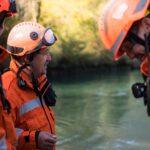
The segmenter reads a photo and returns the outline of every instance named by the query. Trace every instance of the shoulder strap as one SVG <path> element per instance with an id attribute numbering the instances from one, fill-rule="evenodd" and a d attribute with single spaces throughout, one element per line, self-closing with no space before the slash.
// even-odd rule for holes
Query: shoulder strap
<path id="1" fill-rule="evenodd" d="M 3 89 L 2 82 L 2 78 L 1 77 L 3 72 L 4 71 L 0 70 L 0 96 L 3 107 L 4 110 L 7 110 L 8 113 L 10 113 L 10 109 L 11 109 L 10 105 L 4 94 Z"/>

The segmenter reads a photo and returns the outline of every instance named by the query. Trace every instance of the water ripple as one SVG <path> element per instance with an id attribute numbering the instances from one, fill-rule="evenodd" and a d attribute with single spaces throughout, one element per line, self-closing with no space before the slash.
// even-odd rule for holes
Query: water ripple
<path id="1" fill-rule="evenodd" d="M 118 97 L 127 96 L 129 94 L 127 92 L 123 91 L 118 91 L 116 92 L 107 92 L 109 93 L 104 92 L 100 92 L 96 93 L 97 96 L 110 97 Z"/>
<path id="2" fill-rule="evenodd" d="M 79 138 L 81 136 L 77 134 L 78 135 L 75 135 L 69 138 L 66 138 L 57 142 L 57 145 L 60 145 L 71 142 L 72 141 L 75 139 Z"/>
<path id="3" fill-rule="evenodd" d="M 123 144 L 132 145 L 136 145 L 136 146 L 140 144 L 138 143 L 134 140 L 129 140 L 117 139 L 116 141 Z"/>
<path id="4" fill-rule="evenodd" d="M 86 143 L 89 142 L 87 143 L 95 141 L 99 139 L 103 139 L 104 137 L 104 135 L 93 135 L 93 136 L 85 140 Z"/>

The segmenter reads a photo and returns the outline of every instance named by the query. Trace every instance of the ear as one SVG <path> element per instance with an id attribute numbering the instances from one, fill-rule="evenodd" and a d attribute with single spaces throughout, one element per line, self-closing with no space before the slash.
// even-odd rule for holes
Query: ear
<path id="1" fill-rule="evenodd" d="M 30 63 L 30 55 L 26 55 L 24 58 L 24 62 L 28 64 Z"/>

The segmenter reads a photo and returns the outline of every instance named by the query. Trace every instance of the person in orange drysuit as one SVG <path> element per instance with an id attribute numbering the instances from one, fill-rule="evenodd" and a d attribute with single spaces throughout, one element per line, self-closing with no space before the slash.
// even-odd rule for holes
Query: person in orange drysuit
<path id="1" fill-rule="evenodd" d="M 0 149 L 3 150 L 11 150 L 16 149 L 17 139 L 17 133 L 19 134 L 21 130 L 17 129 L 15 129 L 11 114 L 11 108 L 9 103 L 5 97 L 2 86 L 3 81 L 1 79 L 1 75 L 3 71 L 1 69 L 0 74 Z M 15 13 L 16 13 L 16 7 L 15 0 L 0 0 L 0 35 L 2 34 L 4 26 L 3 24 L 6 17 L 10 17 L 11 16 Z M 0 46 L 0 64 L 2 64 L 5 59 L 8 55 L 4 47 Z"/>
<path id="2" fill-rule="evenodd" d="M 141 66 L 140 64 L 140 69 L 143 75 L 145 82 L 148 75 L 148 63 L 147 59 L 148 53 L 147 46 L 148 44 L 150 49 L 150 15 L 149 11 L 150 7 L 150 0 L 133 0 L 135 1 L 127 0 L 117 0 L 114 2 L 115 1 L 108 2 L 108 4 L 105 8 L 101 15 L 99 25 L 99 31 L 101 39 L 104 44 L 106 48 L 113 52 L 114 56 L 114 59 L 117 60 L 124 54 L 125 54 L 131 59 L 132 59 L 136 58 L 140 60 Z M 145 84 L 141 83 L 137 83 L 133 84 L 132 89 L 133 93 L 136 98 L 143 97 L 144 97 L 144 104 L 147 105 L 147 102 L 145 98 L 146 89 Z M 150 110 L 148 110 L 148 115 L 150 115 Z"/>
<path id="3" fill-rule="evenodd" d="M 117 61 L 123 54 L 127 54 L 128 57 L 132 59 L 136 58 L 140 59 L 141 63 L 145 58 L 146 57 L 145 48 L 145 43 L 144 34 L 146 34 L 150 32 L 150 22 L 149 9 L 150 1 L 148 0 L 133 0 L 135 1 L 127 0 L 116 0 L 116 1 L 112 3 L 112 1 L 108 2 L 108 3 L 105 8 L 101 15 L 99 22 L 99 32 L 101 39 L 103 43 L 106 48 L 113 52 L 114 56 L 114 59 Z"/>
<path id="4" fill-rule="evenodd" d="M 53 45 L 56 41 L 56 37 L 50 28 L 46 28 L 39 24 L 35 22 L 23 22 L 14 26 L 10 32 L 7 41 L 7 52 L 11 55 L 10 70 L 2 75 L 2 80 L 4 81 L 3 86 L 4 87 L 6 96 L 12 107 L 12 115 L 15 127 L 23 129 L 23 131 L 18 138 L 18 142 L 17 149 L 21 150 L 25 150 L 29 149 L 32 150 L 36 149 L 47 150 L 54 150 L 57 139 L 55 131 L 55 124 L 54 113 L 51 107 L 55 106 L 56 98 L 55 92 L 53 91 L 51 83 L 47 80 L 46 74 L 47 64 L 51 61 L 51 57 L 46 47 Z"/>

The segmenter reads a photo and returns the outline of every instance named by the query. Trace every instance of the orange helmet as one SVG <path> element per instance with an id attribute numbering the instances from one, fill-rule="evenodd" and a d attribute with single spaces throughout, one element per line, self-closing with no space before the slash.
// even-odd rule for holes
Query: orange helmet
<path id="1" fill-rule="evenodd" d="M 15 14 L 17 11 L 16 12 L 16 7 L 15 0 L 0 0 L 0 36 L 3 30 L 3 23 L 5 18 L 9 16 L 12 16 L 14 12 Z M 5 48 L 0 45 L 0 62 L 3 62 L 4 60 L 8 55 Z"/>
<path id="2" fill-rule="evenodd" d="M 139 20 L 144 17 L 149 6 L 150 0 L 111 0 L 105 8 L 101 15 L 99 25 L 99 31 L 101 39 L 107 49 L 111 50 L 114 54 L 115 61 L 116 60 L 118 60 L 123 53 L 120 52 L 119 49 L 128 32 L 132 25 L 135 21 Z"/>
<path id="3" fill-rule="evenodd" d="M 7 11 L 5 12 L 12 13 L 16 13 L 17 12 L 16 7 L 16 5 L 15 0 L 0 0 L 0 12 Z"/>
<path id="4" fill-rule="evenodd" d="M 6 17 L 11 16 L 15 13 L 17 12 L 16 7 L 16 5 L 15 0 L 0 0 L 0 24 L 2 24 L 5 18 Z"/>
<path id="5" fill-rule="evenodd" d="M 10 32 L 7 41 L 7 49 L 8 53 L 9 53 L 16 56 L 23 56 L 27 54 L 30 54 L 38 50 L 42 47 L 50 46 L 54 44 L 56 40 L 56 38 L 51 29 L 49 28 L 46 29 L 46 28 L 39 24 L 35 22 L 23 22 L 14 26 Z"/>

